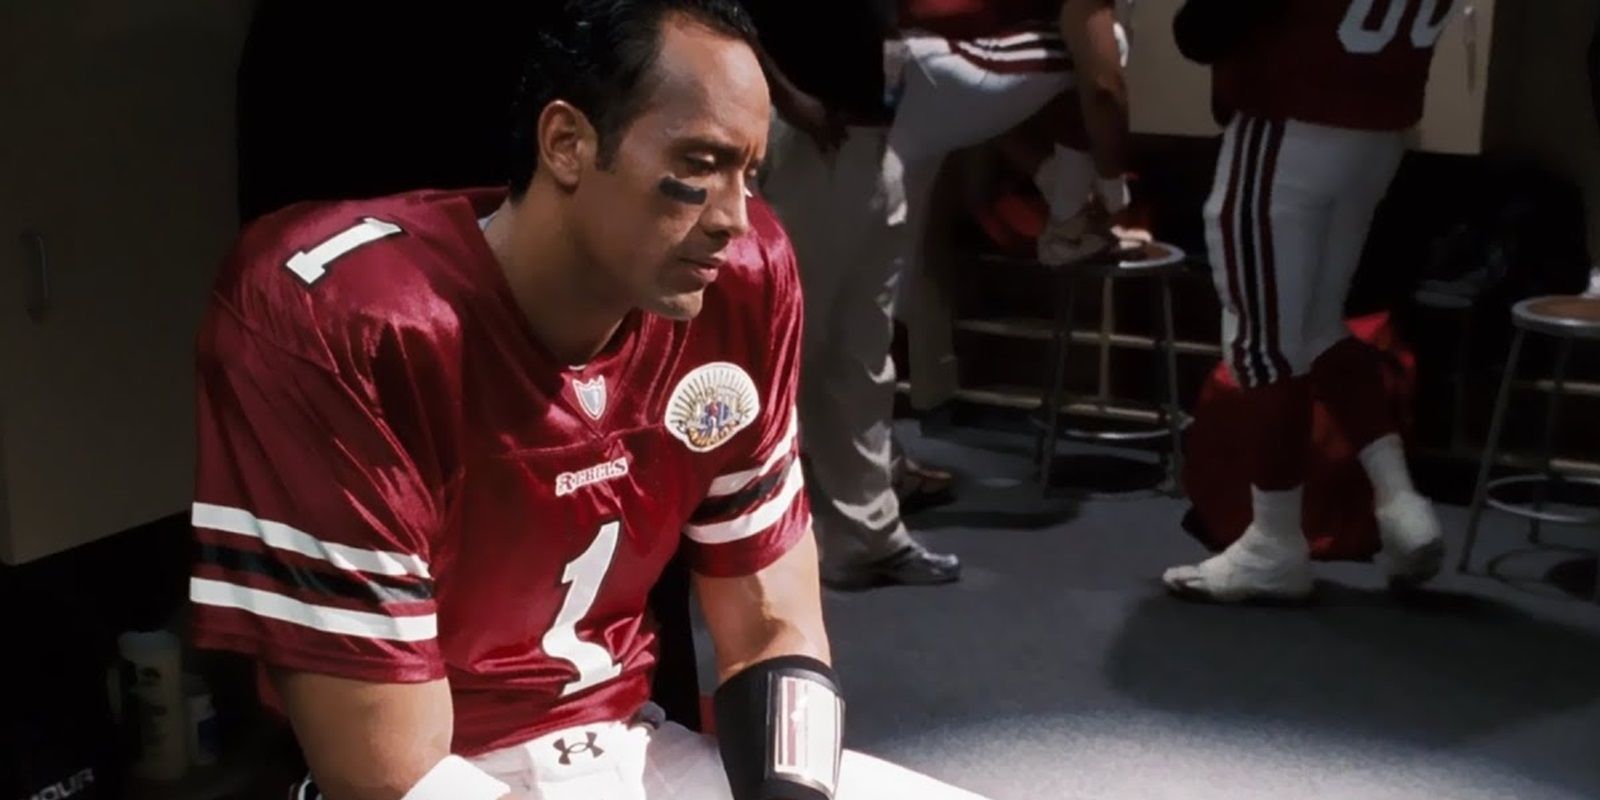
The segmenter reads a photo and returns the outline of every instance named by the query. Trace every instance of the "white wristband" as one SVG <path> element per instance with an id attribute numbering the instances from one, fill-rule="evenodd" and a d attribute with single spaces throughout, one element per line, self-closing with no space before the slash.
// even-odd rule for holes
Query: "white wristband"
<path id="1" fill-rule="evenodd" d="M 1119 176 L 1111 178 L 1097 178 L 1094 185 L 1095 193 L 1100 200 L 1104 208 L 1110 213 L 1115 214 L 1128 207 L 1131 202 L 1131 195 L 1128 183 L 1125 177 Z"/>
<path id="2" fill-rule="evenodd" d="M 405 794 L 402 800 L 499 800 L 510 792 L 510 787 L 459 756 L 451 755 L 440 761 L 416 784 Z"/>

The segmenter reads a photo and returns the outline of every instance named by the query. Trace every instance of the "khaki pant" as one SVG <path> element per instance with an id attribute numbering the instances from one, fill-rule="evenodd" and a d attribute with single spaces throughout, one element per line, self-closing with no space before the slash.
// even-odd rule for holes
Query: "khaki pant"
<path id="1" fill-rule="evenodd" d="M 884 557 L 912 543 L 901 520 L 892 480 L 891 421 L 895 390 L 895 370 L 890 358 L 903 226 L 889 226 L 881 171 L 887 132 L 883 129 L 853 128 L 839 152 L 825 158 L 808 137 L 775 120 L 764 193 L 783 220 L 796 249 L 805 300 L 805 330 L 799 411 L 815 525 L 825 571 Z"/>

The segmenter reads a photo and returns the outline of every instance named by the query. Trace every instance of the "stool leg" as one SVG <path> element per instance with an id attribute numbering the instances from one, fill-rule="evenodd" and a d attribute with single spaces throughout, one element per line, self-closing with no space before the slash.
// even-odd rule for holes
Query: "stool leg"
<path id="1" fill-rule="evenodd" d="M 1466 410 L 1466 400 L 1468 384 L 1467 375 L 1471 361 L 1472 325 L 1473 314 L 1469 309 L 1462 317 L 1462 323 L 1458 330 L 1458 344 L 1452 369 L 1451 381 L 1455 397 L 1452 406 L 1452 418 L 1450 426 L 1450 446 L 1453 454 L 1464 450 Z"/>
<path id="2" fill-rule="evenodd" d="M 1044 398 L 1045 422 L 1040 452 L 1039 471 L 1041 485 L 1047 492 L 1051 485 L 1052 473 L 1061 424 L 1061 406 L 1064 400 L 1064 387 L 1067 358 L 1073 332 L 1075 295 L 1071 280 L 1066 276 L 1058 274 L 1056 325 L 1053 338 L 1054 342 L 1052 372 L 1049 390 Z"/>
<path id="3" fill-rule="evenodd" d="M 1051 271 L 1049 275 L 1049 289 L 1052 299 L 1052 312 L 1046 359 L 1044 369 L 1048 371 L 1048 378 L 1039 386 L 1039 405 L 1034 422 L 1037 428 L 1033 458 L 1037 474 L 1043 474 L 1045 456 L 1049 447 L 1048 436 L 1049 403 L 1058 379 L 1057 371 L 1062 358 L 1063 341 L 1060 333 L 1063 327 L 1064 303 L 1063 277 L 1057 272 Z"/>
<path id="4" fill-rule="evenodd" d="M 1554 438 L 1559 426 L 1559 416 L 1573 344 L 1571 339 L 1562 339 L 1558 346 L 1558 353 L 1553 375 L 1553 390 L 1547 404 L 1547 423 L 1541 447 L 1540 462 L 1542 481 L 1535 485 L 1534 510 L 1542 513 L 1545 503 L 1548 489 L 1557 478 L 1553 466 Z M 1529 541 L 1536 544 L 1541 543 L 1542 520 L 1533 516 L 1530 520 Z"/>
<path id="5" fill-rule="evenodd" d="M 1489 433 L 1484 448 L 1476 481 L 1462 553 L 1457 566 L 1457 571 L 1465 571 L 1470 563 L 1470 556 L 1476 540 L 1487 497 L 1489 477 L 1496 458 L 1511 389 L 1515 379 L 1526 332 L 1519 328 L 1515 333 L 1507 359 L 1504 372 L 1492 413 Z"/>
<path id="6" fill-rule="evenodd" d="M 1162 276 L 1160 280 L 1163 332 L 1162 349 L 1164 353 L 1167 396 L 1167 404 L 1164 414 L 1169 431 L 1170 447 L 1171 485 L 1172 495 L 1181 497 L 1183 493 L 1184 458 L 1182 437 L 1183 425 L 1181 403 L 1179 395 L 1173 297 L 1170 277 Z"/>

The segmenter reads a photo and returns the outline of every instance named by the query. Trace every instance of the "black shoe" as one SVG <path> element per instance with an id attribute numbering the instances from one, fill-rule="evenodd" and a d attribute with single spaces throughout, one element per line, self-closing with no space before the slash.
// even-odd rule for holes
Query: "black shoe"
<path id="1" fill-rule="evenodd" d="M 889 585 L 936 585 L 954 582 L 960 579 L 961 566 L 959 558 L 952 554 L 935 553 L 918 544 L 913 544 L 883 559 L 825 575 L 822 582 L 831 588 L 845 590 L 856 590 Z"/>

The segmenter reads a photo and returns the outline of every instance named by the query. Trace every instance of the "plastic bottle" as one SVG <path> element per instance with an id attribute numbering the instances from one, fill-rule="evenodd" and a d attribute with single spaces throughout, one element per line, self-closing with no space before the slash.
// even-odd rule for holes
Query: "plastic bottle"
<path id="1" fill-rule="evenodd" d="M 211 692 L 204 680 L 198 676 L 190 674 L 184 676 L 184 694 L 186 714 L 187 750 L 191 765 L 204 767 L 216 764 L 218 760 L 217 716 Z"/>
<path id="2" fill-rule="evenodd" d="M 182 648 L 178 637 L 167 631 L 125 633 L 118 638 L 119 651 L 130 675 L 131 685 L 123 711 L 137 722 L 139 752 L 133 762 L 133 773 L 138 777 L 152 780 L 169 781 L 181 779 L 187 771 L 188 760 L 181 664 Z"/>

